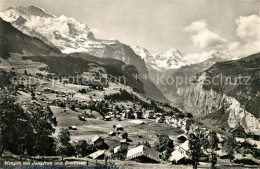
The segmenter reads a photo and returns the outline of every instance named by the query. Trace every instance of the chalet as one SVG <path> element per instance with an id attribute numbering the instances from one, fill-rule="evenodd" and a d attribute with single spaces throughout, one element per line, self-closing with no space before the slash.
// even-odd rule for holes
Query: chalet
<path id="1" fill-rule="evenodd" d="M 155 113 L 154 116 L 154 118 L 162 117 L 162 113 Z"/>
<path id="2" fill-rule="evenodd" d="M 146 119 L 154 119 L 154 112 L 150 110 L 148 110 L 144 112 L 143 117 Z"/>
<path id="3" fill-rule="evenodd" d="M 175 150 L 172 154 L 169 160 L 174 163 L 180 164 L 181 163 L 186 164 L 190 162 L 189 157 L 189 150 L 190 150 L 189 146 L 189 142 L 187 139 L 185 142 L 175 148 Z M 208 155 L 207 155 L 203 153 L 200 158 L 199 161 L 204 161 L 204 162 L 209 160 L 209 159 Z"/>
<path id="4" fill-rule="evenodd" d="M 184 123 L 183 125 L 184 121 L 185 120 L 179 119 L 177 123 L 177 127 L 180 128 L 184 125 Z"/>
<path id="5" fill-rule="evenodd" d="M 254 142 L 252 142 L 252 139 L 238 138 L 237 136 L 235 139 L 238 144 L 240 147 L 244 147 L 245 149 L 252 148 L 255 146 L 256 146 Z"/>
<path id="6" fill-rule="evenodd" d="M 126 110 L 125 113 L 125 118 L 130 119 L 135 119 L 134 113 L 130 110 Z"/>
<path id="7" fill-rule="evenodd" d="M 169 124 L 176 128 L 177 128 L 177 126 L 178 120 L 175 118 L 173 118 L 169 120 Z"/>
<path id="8" fill-rule="evenodd" d="M 112 115 L 113 117 L 115 113 L 111 111 L 110 112 L 109 110 L 108 115 L 112 117 Z"/>
<path id="9" fill-rule="evenodd" d="M 52 93 L 54 91 L 52 89 L 48 88 L 44 88 L 44 92 L 48 93 Z"/>
<path id="10" fill-rule="evenodd" d="M 230 158 L 228 154 L 228 153 L 221 149 L 216 151 L 215 152 L 218 157 L 220 157 L 220 159 L 226 159 Z"/>
<path id="11" fill-rule="evenodd" d="M 240 122 L 237 126 L 229 131 L 234 137 L 245 138 L 247 137 L 247 134 L 244 129 L 240 124 Z"/>
<path id="12" fill-rule="evenodd" d="M 98 135 L 94 136 L 91 140 L 91 144 L 95 146 L 103 146 L 104 144 L 104 140 L 99 136 Z"/>
<path id="13" fill-rule="evenodd" d="M 86 117 L 82 116 L 78 115 L 80 116 L 78 116 L 79 120 L 83 121 L 87 121 Z"/>
<path id="14" fill-rule="evenodd" d="M 142 111 L 137 111 L 134 113 L 135 119 L 142 119 L 142 113 L 143 115 Z"/>
<path id="15" fill-rule="evenodd" d="M 185 115 L 180 113 L 175 115 L 177 116 L 176 117 L 181 119 L 185 118 Z"/>
<path id="16" fill-rule="evenodd" d="M 224 143 L 224 136 L 223 136 L 218 133 L 217 132 L 217 136 L 218 138 L 220 143 Z"/>
<path id="17" fill-rule="evenodd" d="M 88 156 L 89 157 L 93 159 L 104 159 L 105 155 L 105 150 L 98 150 L 98 151 L 93 153 Z"/>
<path id="18" fill-rule="evenodd" d="M 125 139 L 121 139 L 120 141 L 120 145 L 127 145 L 128 143 L 126 137 Z"/>
<path id="19" fill-rule="evenodd" d="M 190 119 L 194 118 L 192 117 L 194 116 L 190 113 L 185 114 L 186 117 Z"/>
<path id="20" fill-rule="evenodd" d="M 186 154 L 182 154 L 179 150 L 174 150 L 171 154 L 170 159 L 169 157 L 169 161 L 170 161 L 174 164 L 189 164 L 191 161 L 187 155 Z"/>
<path id="21" fill-rule="evenodd" d="M 248 133 L 247 136 L 247 137 L 257 141 L 260 141 L 260 135 L 252 133 Z"/>
<path id="22" fill-rule="evenodd" d="M 115 136 L 117 134 L 113 131 L 110 131 L 109 134 L 109 136 Z"/>
<path id="23" fill-rule="evenodd" d="M 171 124 L 172 118 L 171 116 L 165 116 L 165 120 L 166 124 Z"/>
<path id="24" fill-rule="evenodd" d="M 155 150 L 144 145 L 142 145 L 137 147 L 136 147 L 129 150 L 128 151 L 126 157 L 127 160 L 138 160 L 138 161 L 146 163 L 147 162 L 153 162 L 157 163 L 160 162 L 159 156 L 159 152 Z"/>
<path id="25" fill-rule="evenodd" d="M 115 124 L 117 125 L 113 125 L 113 128 L 118 131 L 123 131 L 124 130 L 123 127 L 119 124 Z"/>
<path id="26" fill-rule="evenodd" d="M 124 132 L 119 132 L 118 135 L 119 138 L 123 139 L 127 139 L 128 137 L 128 133 Z"/>
<path id="27" fill-rule="evenodd" d="M 175 148 L 175 150 L 177 150 L 183 154 L 183 155 L 187 155 L 189 150 L 189 142 L 187 139 L 185 142 Z"/>
<path id="28" fill-rule="evenodd" d="M 113 149 L 114 154 L 118 153 L 118 151 L 119 151 L 121 146 L 118 146 Z"/>
<path id="29" fill-rule="evenodd" d="M 253 149 L 255 150 L 252 150 L 258 154 L 258 157 L 256 158 L 260 159 L 260 155 L 259 157 L 260 153 L 260 141 L 258 141 L 254 140 L 250 138 L 246 140 L 248 141 L 246 142 L 249 142 L 252 146 L 253 144 Z"/>
<path id="30" fill-rule="evenodd" d="M 111 116 L 110 115 L 106 115 L 105 117 L 104 115 L 104 120 L 106 121 L 110 121 L 111 120 Z"/>
<path id="31" fill-rule="evenodd" d="M 248 150 L 251 149 L 253 149 L 256 145 L 251 142 L 247 140 L 246 140 L 240 144 L 240 146 Z"/>
<path id="32" fill-rule="evenodd" d="M 121 121 L 121 116 L 122 118 L 121 114 L 116 114 L 115 119 L 119 121 Z"/>
<path id="33" fill-rule="evenodd" d="M 77 130 L 77 128 L 74 124 L 73 126 L 69 126 L 69 129 L 73 130 Z"/>
<path id="34" fill-rule="evenodd" d="M 156 123 L 163 123 L 163 118 L 159 117 L 157 118 L 156 119 Z"/>

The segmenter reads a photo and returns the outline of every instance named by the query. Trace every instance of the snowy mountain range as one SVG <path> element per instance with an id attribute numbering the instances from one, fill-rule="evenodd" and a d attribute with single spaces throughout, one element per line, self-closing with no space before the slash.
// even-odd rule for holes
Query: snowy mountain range
<path id="1" fill-rule="evenodd" d="M 95 44 L 96 40 L 93 34 L 86 25 L 78 22 L 75 19 L 66 17 L 64 15 L 57 17 L 44 11 L 43 9 L 36 6 L 32 6 L 26 7 L 21 6 L 17 7 L 11 7 L 4 11 L 0 13 L 0 17 L 7 21 L 13 23 L 11 24 L 24 33 L 44 40 L 48 44 L 57 46 L 63 53 L 69 53 L 79 51 L 87 51 L 89 47 Z"/>
<path id="2" fill-rule="evenodd" d="M 5 10 L 0 13 L 0 17 L 6 21 L 10 22 L 12 25 L 24 33 L 31 36 L 36 37 L 42 40 L 46 43 L 57 47 L 64 53 L 85 52 L 92 55 L 100 57 L 109 57 L 121 60 L 127 63 L 131 62 L 130 59 L 125 56 L 125 52 L 124 45 L 117 40 L 106 40 L 96 39 L 94 35 L 86 25 L 75 20 L 75 19 L 67 17 L 63 15 L 58 17 L 45 11 L 45 10 L 36 6 L 32 5 L 27 7 L 22 6 L 16 7 L 11 7 Z M 185 54 L 176 49 L 170 49 L 166 52 L 151 54 L 147 49 L 137 46 L 133 46 L 132 48 L 136 54 L 140 56 L 145 61 L 146 65 L 152 69 L 159 71 L 163 71 L 169 69 L 176 69 L 186 65 L 192 64 L 187 54 Z"/>
<path id="3" fill-rule="evenodd" d="M 185 65 L 188 64 L 187 61 L 187 55 L 183 53 L 176 49 L 169 49 L 168 51 L 160 53 L 156 53 L 152 54 L 146 49 L 138 46 L 132 46 L 133 50 L 144 59 L 148 67 L 150 67 L 156 70 L 175 69 Z"/>
<path id="4" fill-rule="evenodd" d="M 45 11 L 45 10 L 36 6 L 32 5 L 27 7 L 22 6 L 16 7 L 11 7 L 5 10 L 0 13 L 0 17 L 4 20 L 11 23 L 13 26 L 25 34 L 34 37 L 38 38 L 48 44 L 56 47 L 64 53 L 71 53 L 80 52 L 87 53 L 94 56 L 106 58 L 111 58 L 120 60 L 130 65 L 134 65 L 137 69 L 141 77 L 144 75 L 149 74 L 144 60 L 140 56 L 135 53 L 131 47 L 122 43 L 117 40 L 106 40 L 96 39 L 94 35 L 86 25 L 75 20 L 75 19 L 67 17 L 63 15 L 58 17 Z M 143 79 L 139 79 L 143 82 L 144 86 L 145 92 L 148 96 L 157 100 L 164 101 L 168 101 L 163 95 L 159 89 L 148 79 Z"/>

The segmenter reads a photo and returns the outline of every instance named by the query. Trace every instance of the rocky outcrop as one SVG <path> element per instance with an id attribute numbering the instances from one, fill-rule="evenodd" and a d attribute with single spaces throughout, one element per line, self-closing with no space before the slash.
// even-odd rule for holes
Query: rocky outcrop
<path id="1" fill-rule="evenodd" d="M 208 118 L 212 118 L 211 120 L 215 121 L 215 122 L 220 120 L 218 119 L 222 119 L 221 123 L 227 123 L 230 128 L 234 128 L 239 122 L 246 130 L 253 132 L 260 132 L 260 124 L 259 120 L 244 108 L 239 101 L 232 97 L 217 92 L 212 89 L 206 91 L 203 87 L 206 78 L 206 74 L 204 71 L 199 77 L 197 82 L 188 87 L 184 88 L 178 89 L 178 93 L 183 102 L 183 106 L 185 111 L 193 113 L 197 115 L 202 116 L 213 114 L 216 114 L 213 116 L 205 116 Z M 221 115 L 227 115 L 227 118 L 222 118 Z M 220 111 L 220 110 L 224 112 L 217 114 L 215 113 Z"/>
<path id="2" fill-rule="evenodd" d="M 185 109 L 185 110 L 190 111 L 192 110 L 194 114 L 201 115 L 205 115 L 214 112 L 219 109 L 222 105 L 223 104 L 224 96 L 212 90 L 207 91 L 203 89 L 203 84 L 206 77 L 205 78 L 205 73 L 198 78 L 198 83 L 197 83 L 185 88 L 178 89 L 177 93 L 181 96 L 183 97 L 183 105 Z"/>

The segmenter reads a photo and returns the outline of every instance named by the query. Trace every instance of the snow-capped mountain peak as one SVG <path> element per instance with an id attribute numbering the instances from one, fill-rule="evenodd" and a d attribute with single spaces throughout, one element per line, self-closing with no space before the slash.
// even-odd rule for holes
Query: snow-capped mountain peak
<path id="1" fill-rule="evenodd" d="M 172 48 L 169 49 L 169 50 L 164 53 L 171 54 L 172 55 L 177 53 L 181 53 L 178 49 Z"/>
<path id="2" fill-rule="evenodd" d="M 149 51 L 145 48 L 138 46 L 133 46 L 132 48 L 135 52 L 136 53 L 140 56 L 141 56 L 142 59 L 148 59 L 146 58 L 151 56 L 151 55 Z"/>
<path id="3" fill-rule="evenodd" d="M 23 6 L 15 7 L 11 7 L 4 11 L 5 12 L 9 12 L 11 15 L 11 13 L 16 14 L 14 13 L 27 16 L 36 16 L 48 18 L 53 17 L 54 17 L 56 16 L 47 12 L 43 9 L 39 7 L 34 5 L 31 5 L 27 7 Z"/>
<path id="4" fill-rule="evenodd" d="M 156 53 L 152 54 L 146 49 L 138 46 L 132 46 L 133 50 L 144 59 L 148 67 L 152 67 L 152 68 L 157 70 L 166 69 L 173 69 L 178 68 L 184 65 L 185 65 L 185 59 L 186 55 L 180 52 L 179 50 L 175 49 L 172 48 L 165 52 L 160 53 Z"/>
<path id="5" fill-rule="evenodd" d="M 43 9 L 39 7 L 33 5 L 26 7 L 22 6 L 16 7 L 11 7 L 4 11 L 0 13 L 0 17 L 9 22 L 18 29 L 24 33 L 29 35 L 34 36 L 42 40 L 51 45 L 55 45 L 56 46 L 65 53 L 80 51 L 88 51 L 88 47 L 93 44 L 96 40 L 93 34 L 85 24 L 79 22 L 72 18 L 67 17 L 63 15 L 58 17 L 47 12 Z"/>
<path id="6" fill-rule="evenodd" d="M 157 53 L 153 54 L 154 57 L 160 59 L 166 59 L 166 58 L 170 60 L 172 60 L 181 61 L 182 59 L 185 55 L 178 50 L 176 49 L 171 48 L 171 49 L 168 50 L 168 51 L 160 53 Z"/>

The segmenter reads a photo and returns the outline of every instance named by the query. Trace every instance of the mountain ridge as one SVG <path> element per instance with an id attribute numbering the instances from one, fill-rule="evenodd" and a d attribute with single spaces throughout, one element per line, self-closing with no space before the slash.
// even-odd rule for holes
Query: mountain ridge
<path id="1" fill-rule="evenodd" d="M 0 19 L 0 26 L 1 30 L 0 35 L 0 39 L 1 39 L 0 43 L 1 57 L 6 58 L 10 57 L 9 52 L 23 54 L 31 55 L 33 54 L 50 55 L 48 54 L 57 55 L 61 55 L 62 53 L 56 48 L 47 44 L 46 44 L 42 41 L 36 38 L 26 35 L 19 31 L 16 31 L 16 27 L 15 29 L 10 23 L 5 21 L 1 18 Z"/>
<path id="2" fill-rule="evenodd" d="M 106 40 L 96 39 L 93 34 L 86 25 L 78 22 L 74 19 L 65 17 L 64 15 L 59 17 L 46 15 L 46 17 L 32 16 L 32 12 L 25 13 L 24 10 L 30 10 L 30 7 L 21 7 L 24 11 L 15 10 L 20 7 L 16 7 L 2 12 L 0 14 L 4 19 L 12 23 L 12 25 L 21 31 L 28 35 L 37 37 L 48 44 L 53 45 L 60 49 L 63 53 L 67 53 L 84 52 L 94 56 L 108 58 L 112 58 L 121 60 L 127 64 L 135 65 L 138 71 L 141 76 L 149 73 L 144 62 L 129 46 L 122 43 L 117 40 Z M 140 78 L 144 85 L 145 91 L 148 96 L 154 99 L 159 101 L 168 102 L 168 101 L 157 87 L 148 79 L 144 80 L 143 78 Z M 26 20 L 20 22 L 16 20 L 21 16 Z M 40 13 L 43 11 L 40 7 L 39 9 Z M 19 20 L 23 20 L 21 17 Z"/>
<path id="3" fill-rule="evenodd" d="M 209 68 L 201 73 L 197 74 L 197 78 L 195 82 L 182 90 L 179 90 L 178 93 L 182 99 L 184 109 L 189 112 L 192 112 L 199 115 L 206 115 L 205 119 L 211 119 L 215 123 L 219 118 L 224 123 L 229 125 L 231 127 L 235 127 L 239 123 L 248 130 L 260 132 L 259 112 L 260 96 L 260 67 L 259 69 L 260 61 L 260 53 L 257 53 L 241 59 L 223 62 L 218 62 Z M 224 114 L 229 117 L 225 119 L 218 116 L 217 112 L 223 112 L 219 114 Z"/>

